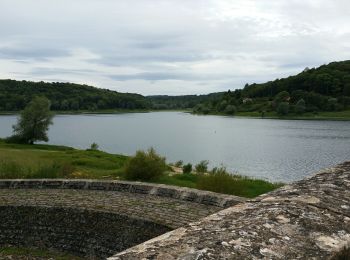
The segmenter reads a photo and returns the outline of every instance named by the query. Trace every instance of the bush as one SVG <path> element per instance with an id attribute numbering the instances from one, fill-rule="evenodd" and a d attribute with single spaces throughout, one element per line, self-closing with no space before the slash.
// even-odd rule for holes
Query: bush
<path id="1" fill-rule="evenodd" d="M 233 115 L 235 114 L 237 110 L 235 106 L 233 105 L 228 105 L 225 110 L 224 113 L 229 115 Z"/>
<path id="2" fill-rule="evenodd" d="M 208 168 L 209 161 L 205 160 L 202 161 L 195 166 L 195 169 L 197 173 L 203 173 L 207 172 Z"/>
<path id="3" fill-rule="evenodd" d="M 164 171 L 168 168 L 165 162 L 165 158 L 159 156 L 153 148 L 150 148 L 147 152 L 143 151 L 137 151 L 134 157 L 131 158 L 127 163 L 125 169 L 125 178 L 128 180 L 139 180 L 144 181 L 153 180 L 158 178 L 163 175 Z"/>
<path id="4" fill-rule="evenodd" d="M 192 164 L 189 163 L 183 166 L 183 173 L 187 174 L 192 172 Z"/>
<path id="5" fill-rule="evenodd" d="M 98 150 L 99 146 L 97 143 L 93 142 L 90 146 L 90 150 L 96 150 L 94 151 Z"/>
<path id="6" fill-rule="evenodd" d="M 305 111 L 306 105 L 304 100 L 302 99 L 301 99 L 296 103 L 295 108 L 295 112 L 298 114 L 303 114 Z"/>
<path id="7" fill-rule="evenodd" d="M 289 103 L 285 102 L 281 102 L 278 106 L 277 109 L 277 113 L 280 115 L 287 115 L 289 111 Z"/>
<path id="8" fill-rule="evenodd" d="M 214 168 L 209 174 L 205 175 L 201 175 L 198 180 L 198 184 L 197 184 L 199 189 L 207 190 L 215 192 L 230 194 L 238 193 L 242 193 L 242 189 L 235 180 L 234 176 L 228 173 L 224 167 L 219 167 L 221 168 Z"/>
<path id="9" fill-rule="evenodd" d="M 183 163 L 183 162 L 184 161 L 180 160 L 175 163 L 175 167 L 182 167 Z"/>

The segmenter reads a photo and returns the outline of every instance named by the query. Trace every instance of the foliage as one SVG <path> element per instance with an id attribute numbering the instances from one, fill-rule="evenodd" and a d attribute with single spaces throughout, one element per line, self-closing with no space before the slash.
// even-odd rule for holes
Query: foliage
<path id="1" fill-rule="evenodd" d="M 129 180 L 141 180 L 146 181 L 159 178 L 164 173 L 167 168 L 167 166 L 165 162 L 165 158 L 158 155 L 154 149 L 150 148 L 147 152 L 141 150 L 137 151 L 134 157 L 130 158 L 125 168 L 125 178 Z"/>
<path id="2" fill-rule="evenodd" d="M 224 113 L 228 115 L 233 115 L 235 114 L 237 110 L 235 106 L 233 105 L 229 105 L 225 108 Z"/>
<path id="3" fill-rule="evenodd" d="M 303 114 L 305 112 L 306 104 L 304 100 L 305 99 L 301 99 L 296 103 L 295 108 L 295 112 L 298 114 Z"/>
<path id="4" fill-rule="evenodd" d="M 192 172 L 192 165 L 193 164 L 189 163 L 183 166 L 183 172 L 184 174 L 188 174 Z"/>
<path id="5" fill-rule="evenodd" d="M 79 150 L 68 147 L 61 146 L 47 145 L 7 144 L 0 139 L 0 178 L 72 178 L 117 179 L 123 179 L 124 175 L 124 168 L 129 158 L 121 155 L 110 154 L 100 151 L 93 151 Z M 247 197 L 254 197 L 272 190 L 280 186 L 279 184 L 273 184 L 265 181 L 252 179 L 235 175 L 232 181 L 237 182 L 237 184 L 242 190 L 227 189 L 228 194 L 230 194 Z M 206 175 L 202 174 L 193 174 L 189 172 L 185 174 L 174 174 L 165 172 L 158 179 L 146 180 L 154 182 L 185 187 L 207 189 L 199 184 L 199 179 Z M 190 165 L 190 171 L 192 171 L 192 165 Z M 212 188 L 212 185 L 207 186 Z"/>
<path id="6" fill-rule="evenodd" d="M 93 142 L 90 146 L 90 150 L 98 150 L 99 149 L 99 145 L 97 143 Z"/>
<path id="7" fill-rule="evenodd" d="M 176 162 L 175 165 L 177 167 L 182 167 L 183 166 L 183 162 L 184 161 L 180 160 Z"/>
<path id="8" fill-rule="evenodd" d="M 277 112 L 278 114 L 283 116 L 288 114 L 289 110 L 289 103 L 287 102 L 283 102 L 279 103 L 279 104 L 277 108 Z"/>
<path id="9" fill-rule="evenodd" d="M 147 98 L 155 104 L 162 104 L 164 109 L 164 107 L 174 109 L 192 108 L 193 112 L 199 114 L 238 114 L 242 112 L 257 112 L 266 111 L 267 115 L 270 111 L 275 111 L 281 102 L 288 102 L 291 108 L 288 114 L 291 115 L 294 111 L 296 115 L 306 112 L 335 111 L 343 111 L 350 108 L 350 61 L 343 61 L 341 62 L 334 62 L 327 65 L 323 65 L 318 68 L 313 68 L 303 71 L 297 75 L 260 84 L 246 84 L 243 89 L 237 89 L 230 91 L 198 96 L 193 95 L 172 97 L 166 96 L 156 96 Z M 305 101 L 305 109 L 301 105 L 297 107 L 297 102 L 302 99 Z M 236 111 L 226 108 L 231 108 L 235 105 Z"/>
<path id="10" fill-rule="evenodd" d="M 208 171 L 208 167 L 209 161 L 207 160 L 202 160 L 202 161 L 198 163 L 195 167 L 196 172 L 199 173 L 204 173 Z"/>
<path id="11" fill-rule="evenodd" d="M 0 80 L 0 111 L 18 111 L 23 109 L 34 97 L 39 95 L 44 96 L 50 100 L 52 109 L 56 111 L 65 111 L 69 110 L 73 111 L 80 110 L 87 110 L 92 111 L 106 109 L 146 109 L 150 108 L 150 101 L 146 100 L 142 95 L 126 93 L 121 93 L 105 89 L 101 89 L 85 85 L 69 83 L 61 83 L 55 82 L 51 83 L 41 82 L 22 81 L 10 80 Z"/>
<path id="12" fill-rule="evenodd" d="M 228 173 L 224 167 L 219 168 L 215 168 L 208 174 L 202 174 L 198 176 L 197 188 L 210 191 L 240 196 L 247 197 L 254 197 L 266 192 L 274 189 L 281 186 L 281 184 L 276 184 L 270 183 L 266 181 L 261 180 L 257 180 Z"/>
<path id="13" fill-rule="evenodd" d="M 36 141 L 43 141 L 47 142 L 48 140 L 47 132 L 51 123 L 52 125 L 52 119 L 53 115 L 50 111 L 50 103 L 48 99 L 44 97 L 36 97 L 31 101 L 21 113 L 19 118 L 17 124 L 13 126 L 14 134 L 14 139 L 17 138 L 25 143 L 29 143 L 32 144 Z"/>

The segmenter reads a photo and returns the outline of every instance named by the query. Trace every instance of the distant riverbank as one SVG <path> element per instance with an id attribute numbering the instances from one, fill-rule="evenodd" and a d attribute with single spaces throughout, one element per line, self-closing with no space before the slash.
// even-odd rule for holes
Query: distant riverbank
<path id="1" fill-rule="evenodd" d="M 269 119 L 292 120 L 304 120 L 339 121 L 350 121 L 350 110 L 345 111 L 329 112 L 305 113 L 301 115 L 292 114 L 284 116 L 280 116 L 275 112 L 267 112 L 262 115 L 262 113 L 257 111 L 253 112 L 238 112 L 234 115 L 231 116 L 223 113 L 219 113 L 197 114 L 200 115 L 212 115 L 217 116 L 240 117 L 244 118 L 265 119 Z M 141 109 L 133 110 L 115 110 L 109 109 L 107 110 L 100 110 L 92 111 L 88 110 L 68 111 L 54 111 L 52 112 L 58 115 L 73 115 L 96 114 L 112 114 L 135 113 L 139 113 L 162 112 L 179 112 L 190 113 L 196 115 L 192 110 L 188 109 L 178 110 L 180 109 L 154 110 Z M 20 113 L 20 111 L 0 111 L 0 115 L 15 115 Z"/>

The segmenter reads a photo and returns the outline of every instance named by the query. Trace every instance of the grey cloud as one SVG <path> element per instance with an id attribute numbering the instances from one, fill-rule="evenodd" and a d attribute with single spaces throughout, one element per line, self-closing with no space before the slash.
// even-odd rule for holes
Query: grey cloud
<path id="1" fill-rule="evenodd" d="M 28 59 L 41 60 L 46 60 L 53 57 L 60 57 L 69 56 L 69 52 L 66 50 L 61 49 L 39 48 L 18 48 L 20 47 L 15 48 L 3 47 L 4 48 L 0 48 L 0 58 L 6 59 L 17 60 L 24 60 Z"/>

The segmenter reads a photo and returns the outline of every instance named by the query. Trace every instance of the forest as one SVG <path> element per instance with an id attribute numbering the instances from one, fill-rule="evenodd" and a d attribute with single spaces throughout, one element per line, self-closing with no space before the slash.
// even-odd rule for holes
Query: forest
<path id="1" fill-rule="evenodd" d="M 20 111 L 36 96 L 46 96 L 51 102 L 51 109 L 57 111 L 81 111 L 85 110 L 92 111 L 114 109 L 125 109 L 129 110 L 140 109 L 166 110 L 170 109 L 181 110 L 188 109 L 199 114 L 220 114 L 233 115 L 239 112 L 257 112 L 262 114 L 269 113 L 276 113 L 280 115 L 311 113 L 317 113 L 323 111 L 342 111 L 350 109 L 350 61 L 335 62 L 315 68 L 305 68 L 300 74 L 260 84 L 246 84 L 242 89 L 238 89 L 204 95 L 194 95 L 172 96 L 161 95 L 155 96 L 143 96 L 138 94 L 122 93 L 106 89 L 95 88 L 91 86 L 69 83 L 61 83 L 55 82 L 51 83 L 9 80 L 0 80 L 0 111 Z M 229 90 L 233 86 L 227 86 Z"/>
<path id="2" fill-rule="evenodd" d="M 51 83 L 41 82 L 22 81 L 10 80 L 0 80 L 0 111 L 17 111 L 21 110 L 36 96 L 45 96 L 51 101 L 51 109 L 57 111 L 72 111 L 85 110 L 92 111 L 110 109 L 126 109 L 130 110 L 137 109 L 148 109 L 151 105 L 149 101 L 143 96 L 138 94 L 122 93 L 106 89 L 95 88 L 91 86 L 69 83 L 61 83 L 55 82 Z"/>

